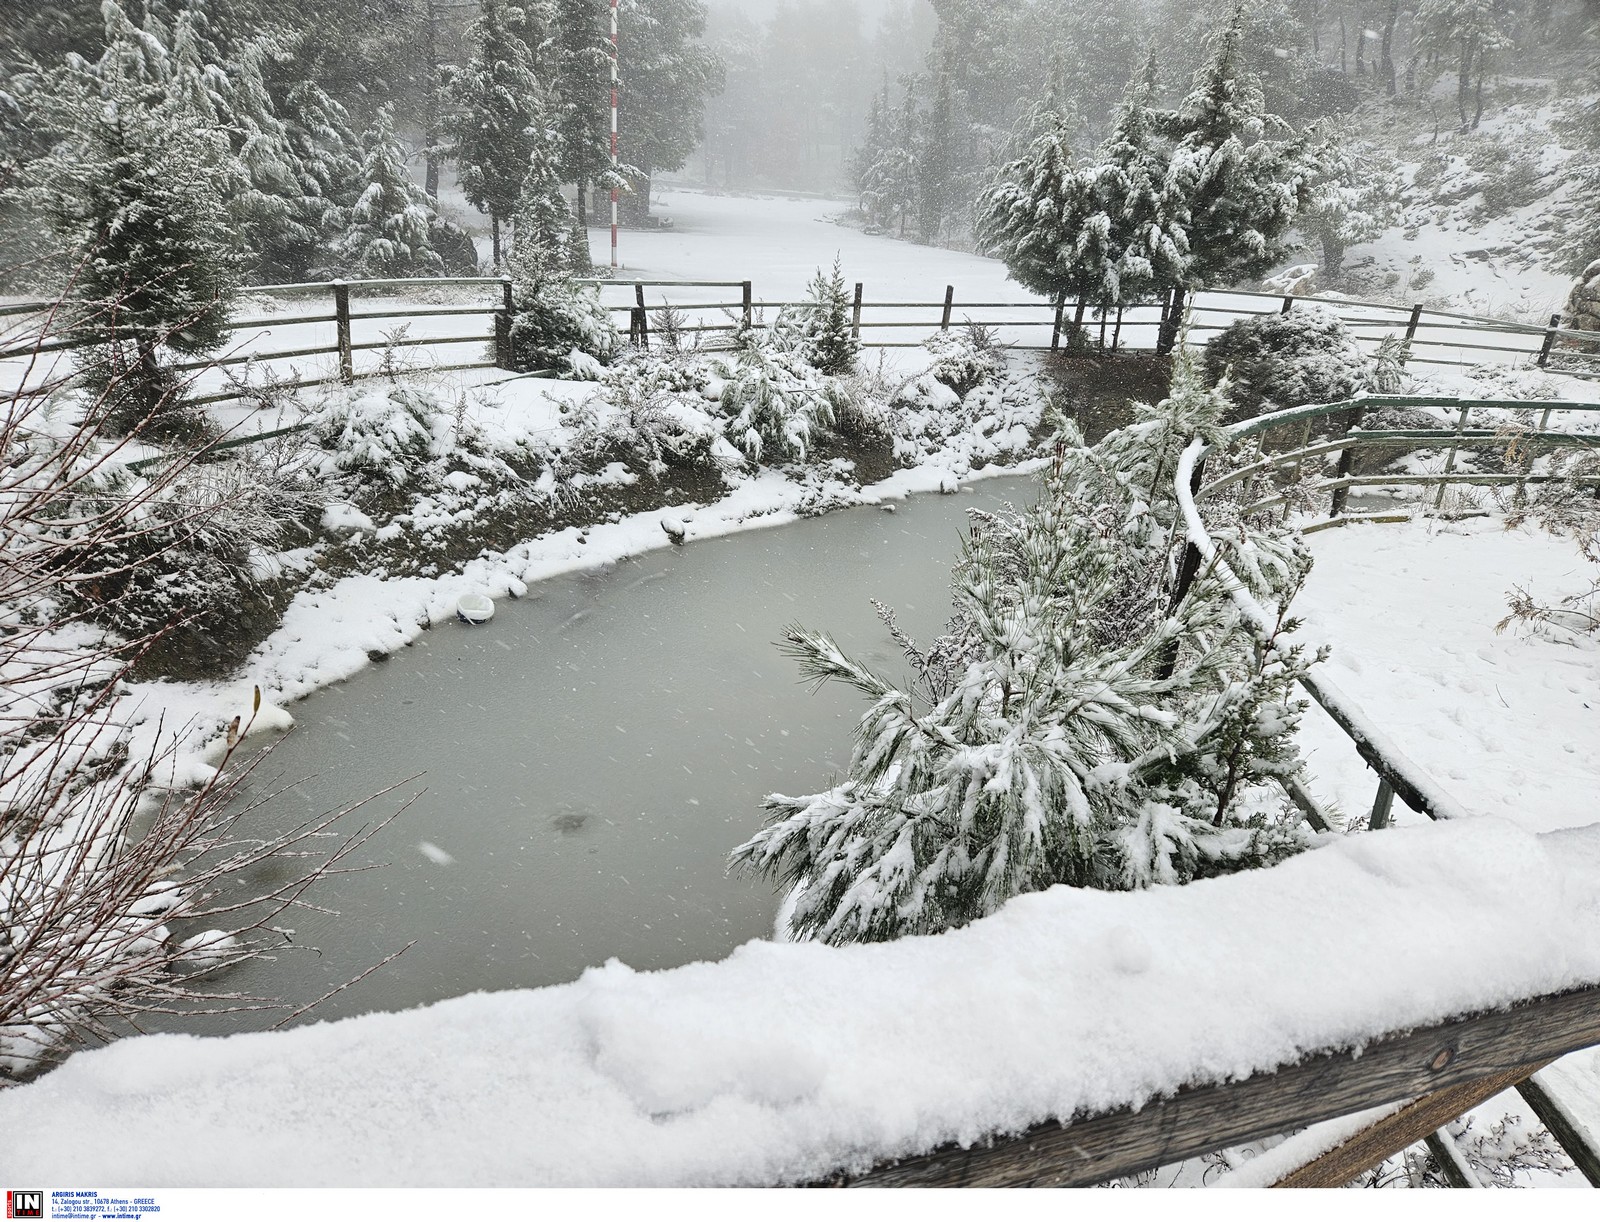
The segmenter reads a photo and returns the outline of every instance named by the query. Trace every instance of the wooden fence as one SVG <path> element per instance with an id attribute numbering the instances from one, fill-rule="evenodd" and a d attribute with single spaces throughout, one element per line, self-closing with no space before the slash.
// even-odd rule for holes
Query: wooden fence
<path id="1" fill-rule="evenodd" d="M 1285 312 L 1298 301 L 1332 309 L 1369 350 L 1390 336 L 1406 341 L 1405 358 L 1416 365 L 1467 366 L 1498 358 L 1540 367 L 1558 366 L 1573 376 L 1600 379 L 1600 358 L 1591 358 L 1600 336 L 1561 328 L 1559 314 L 1542 326 L 1384 303 L 1235 291 L 1172 293 L 1164 301 L 1096 314 L 1081 303 L 1032 299 L 963 301 L 949 285 L 938 301 L 870 300 L 860 281 L 853 286 L 851 329 L 866 348 L 916 348 L 930 334 L 970 322 L 993 329 L 1002 341 L 1016 348 L 1093 355 L 1128 351 L 1171 352 L 1184 319 L 1190 335 L 1203 338 L 1240 318 Z M 207 372 L 324 357 L 337 364 L 332 374 L 289 380 L 290 387 L 349 382 L 375 371 L 357 362 L 357 354 L 404 349 L 479 349 L 474 354 L 432 366 L 441 369 L 513 368 L 510 333 L 515 304 L 510 278 L 339 281 L 257 287 L 245 290 L 247 297 L 306 302 L 312 307 L 305 313 L 263 313 L 230 323 L 231 348 L 219 356 L 177 365 L 179 372 Z M 756 300 L 751 281 L 613 280 L 592 280 L 609 312 L 635 345 L 647 347 L 660 337 L 667 312 L 679 334 L 717 346 L 743 328 L 768 326 L 777 312 L 806 302 Z M 42 356 L 81 346 L 82 340 L 54 336 L 45 326 L 0 350 L 0 360 Z M 386 301 L 371 309 L 360 305 L 375 294 L 413 294 L 442 290 L 478 297 L 476 301 L 434 304 Z M 46 303 L 30 302 L 0 308 L 26 335 L 32 318 L 50 310 Z M 381 334 L 383 323 L 428 326 L 429 334 Z M 239 397 L 237 387 L 201 395 L 198 402 L 218 402 Z M 289 332 L 289 346 L 264 347 L 264 337 Z"/>

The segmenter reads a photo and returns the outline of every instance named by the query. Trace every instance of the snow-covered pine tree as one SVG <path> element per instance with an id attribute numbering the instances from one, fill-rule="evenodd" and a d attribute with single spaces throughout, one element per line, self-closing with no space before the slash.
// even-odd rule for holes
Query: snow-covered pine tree
<path id="1" fill-rule="evenodd" d="M 165 97 L 164 82 L 149 66 L 162 61 L 159 39 L 124 22 L 109 22 L 118 37 L 96 67 L 68 68 L 35 98 L 39 120 L 57 138 L 51 150 L 25 167 L 23 195 L 47 220 L 70 268 L 67 290 L 73 305 L 69 333 L 92 344 L 85 372 L 92 384 L 112 388 L 116 406 L 107 419 L 112 428 L 131 429 L 157 410 L 179 430 L 186 419 L 173 393 L 176 378 L 161 362 L 162 350 L 198 356 L 220 347 L 235 288 L 238 262 L 223 200 L 230 166 L 229 149 L 220 133 Z M 169 421 L 151 421 L 153 437 Z"/>
<path id="2" fill-rule="evenodd" d="M 577 184 L 577 219 L 587 226 L 587 190 L 610 172 L 609 115 L 610 62 L 607 0 L 554 0 L 555 14 L 551 52 L 552 82 L 549 119 L 559 144 L 558 171 L 562 181 Z"/>
<path id="3" fill-rule="evenodd" d="M 424 190 L 409 178 L 404 153 L 394 132 L 391 107 L 379 107 L 373 125 L 364 136 L 366 151 L 361 170 L 363 187 L 348 216 L 348 225 L 334 244 L 334 253 L 347 268 L 362 277 L 387 278 L 440 275 L 443 263 L 430 242 L 431 209 Z"/>
<path id="4" fill-rule="evenodd" d="M 786 647 L 810 680 L 842 680 L 869 698 L 846 779 L 829 790 L 797 798 L 770 796 L 771 824 L 732 853 L 735 866 L 774 878 L 791 889 L 790 935 L 838 944 L 938 932 L 986 916 L 1017 895 L 1060 883 L 1116 889 L 1170 883 L 1273 861 L 1305 845 L 1297 817 L 1266 796 L 1268 784 L 1298 769 L 1292 735 L 1302 710 L 1292 688 L 1311 660 L 1284 639 L 1294 626 L 1283 612 L 1307 569 L 1305 551 L 1283 538 L 1250 539 L 1237 527 L 1230 538 L 1244 578 L 1280 610 L 1277 624 L 1258 634 L 1242 623 L 1215 569 L 1206 566 L 1181 598 L 1169 591 L 1170 551 L 1178 542 L 1171 477 L 1178 449 L 1194 434 L 1214 435 L 1222 402 L 1182 360 L 1171 397 L 1091 450 L 1070 430 L 1034 509 L 976 515 L 953 576 L 956 612 L 951 629 L 924 651 L 884 616 L 917 672 L 916 684 L 903 688 L 845 655 L 827 635 L 796 627 L 786 632 Z"/>
<path id="5" fill-rule="evenodd" d="M 1079 334 L 1085 308 L 1116 305 L 1118 252 L 1111 247 L 1112 223 L 1097 193 L 1098 175 L 1075 166 L 1067 141 L 1067 120 L 1058 113 L 1029 120 L 1038 130 L 1023 155 L 1003 167 L 979 201 L 975 228 L 981 249 L 1005 262 L 1011 277 L 1030 290 L 1059 303 L 1074 302 L 1073 335 Z"/>
<path id="6" fill-rule="evenodd" d="M 845 281 L 840 260 L 837 256 L 831 272 L 825 273 L 819 268 L 808 285 L 806 304 L 783 310 L 773 322 L 774 342 L 798 355 L 808 364 L 827 375 L 840 376 L 853 370 L 861 346 L 852 331 L 851 314 L 853 299 Z"/>
<path id="7" fill-rule="evenodd" d="M 884 89 L 885 121 L 884 136 L 875 158 L 864 172 L 862 186 L 863 205 L 870 218 L 884 230 L 896 230 L 902 238 L 917 201 L 917 164 L 915 151 L 919 138 L 919 126 L 913 85 L 907 81 L 902 107 L 892 113 L 889 109 L 887 83 Z"/>
<path id="8" fill-rule="evenodd" d="M 1196 74 L 1194 88 L 1181 105 L 1174 124 L 1175 141 L 1165 190 L 1177 209 L 1176 223 L 1186 231 L 1189 244 L 1188 285 L 1199 289 L 1259 278 L 1281 260 L 1297 209 L 1302 176 L 1299 145 L 1288 142 L 1284 123 L 1265 111 L 1259 82 L 1241 66 L 1245 4 L 1240 0 L 1228 24 L 1216 36 L 1206 63 Z"/>
<path id="9" fill-rule="evenodd" d="M 548 275 L 568 276 L 589 270 L 587 232 L 577 228 L 574 215 L 563 193 L 555 162 L 555 150 L 550 143 L 535 145 L 515 214 L 510 264 L 514 276 L 520 279 L 538 279 Z"/>
<path id="10" fill-rule="evenodd" d="M 1153 106 L 1158 68 L 1152 51 L 1142 72 L 1127 88 L 1108 137 L 1097 152 L 1095 165 L 1090 171 L 1101 206 L 1112 218 L 1111 248 L 1116 254 L 1117 304 L 1124 305 L 1150 299 L 1182 284 L 1188 258 L 1188 236 L 1176 220 L 1177 211 L 1167 192 L 1168 151 L 1160 134 L 1174 116 Z"/>
<path id="11" fill-rule="evenodd" d="M 631 218 L 641 222 L 648 220 L 652 174 L 681 168 L 704 135 L 703 110 L 706 97 L 721 87 L 725 67 L 715 52 L 700 41 L 706 26 L 706 8 L 702 0 L 620 0 L 620 21 L 628 33 L 619 42 L 619 68 L 622 80 L 619 123 L 624 136 L 619 156 L 633 167 L 633 182 L 627 205 Z"/>
<path id="12" fill-rule="evenodd" d="M 1370 142 L 1333 129 L 1310 143 L 1306 153 L 1306 198 L 1297 222 L 1299 229 L 1320 242 L 1323 254 L 1322 278 L 1330 279 L 1339 275 L 1347 246 L 1373 240 L 1400 221 L 1403 180 L 1393 155 Z"/>
<path id="13" fill-rule="evenodd" d="M 861 141 L 852 152 L 850 163 L 851 181 L 856 190 L 858 206 L 867 219 L 881 228 L 887 228 L 887 221 L 882 218 L 873 189 L 874 183 L 873 172 L 887 146 L 891 111 L 887 73 L 881 91 L 874 94 L 869 109 L 865 132 Z"/>
<path id="14" fill-rule="evenodd" d="M 341 230 L 344 216 L 357 199 L 361 185 L 361 146 L 344 108 L 312 80 L 296 82 L 284 96 L 281 112 L 293 156 L 298 184 L 296 210 L 308 239 L 302 247 L 285 241 L 262 253 L 259 269 L 261 275 L 296 280 L 320 275 L 328 265 L 329 247 Z"/>
<path id="15" fill-rule="evenodd" d="M 919 138 L 915 146 L 918 240 L 926 244 L 936 242 L 953 207 L 956 186 L 952 180 L 956 167 L 956 123 L 952 93 L 952 73 L 947 56 L 934 73 L 932 102 L 920 125 Z"/>
<path id="16" fill-rule="evenodd" d="M 483 0 L 482 11 L 467 35 L 472 54 L 467 64 L 454 74 L 447 88 L 453 108 L 449 124 L 454 137 L 453 152 L 459 168 L 461 184 L 468 201 L 491 218 L 492 256 L 496 269 L 502 267 L 501 228 L 514 214 L 535 146 L 543 137 L 543 94 L 529 40 L 542 41 L 544 29 L 528 30 L 525 11 L 502 0 Z"/>

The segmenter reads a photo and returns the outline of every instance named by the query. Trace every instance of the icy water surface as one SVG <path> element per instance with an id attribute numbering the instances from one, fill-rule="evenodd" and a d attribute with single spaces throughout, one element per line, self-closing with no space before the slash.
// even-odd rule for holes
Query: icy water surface
<path id="1" fill-rule="evenodd" d="M 306 1003 L 415 940 L 398 960 L 320 1006 L 305 1020 L 408 1007 L 474 991 L 565 982 L 613 956 L 644 970 L 723 956 L 745 940 L 769 936 L 777 902 L 769 883 L 725 875 L 726 853 L 761 825 L 763 795 L 824 788 L 846 765 L 862 699 L 835 684 L 813 693 L 773 644 L 792 621 L 829 630 L 850 649 L 894 676 L 907 668 L 868 603 L 875 596 L 896 607 L 903 627 L 925 641 L 949 614 L 948 574 L 968 507 L 1033 501 L 1032 480 L 979 481 L 960 495 L 901 501 L 893 513 L 869 507 L 648 554 L 610 569 L 547 581 L 519 601 L 502 601 L 488 626 L 442 625 L 390 659 L 293 707 L 298 724 L 252 778 L 253 791 L 307 777 L 252 818 L 287 826 L 421 772 L 421 796 L 362 850 L 362 860 L 389 864 L 331 881 L 309 897 L 341 914 L 286 913 L 299 948 L 216 975 L 213 985 Z M 282 1013 L 209 1017 L 197 1029 L 219 1031 L 271 1025 Z M 397 796 L 379 800 L 365 817 L 395 809 Z"/>

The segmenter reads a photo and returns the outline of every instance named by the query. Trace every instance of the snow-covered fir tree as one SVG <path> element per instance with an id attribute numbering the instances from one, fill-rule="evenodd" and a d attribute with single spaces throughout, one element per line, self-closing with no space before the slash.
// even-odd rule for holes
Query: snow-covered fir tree
<path id="1" fill-rule="evenodd" d="M 70 261 L 66 290 L 72 302 L 71 332 L 93 343 L 88 370 L 92 381 L 116 383 L 121 407 L 112 415 L 115 427 L 129 427 L 170 399 L 173 383 L 160 358 L 163 350 L 198 356 L 220 347 L 237 279 L 238 259 L 224 201 L 232 169 L 224 136 L 165 95 L 164 82 L 150 64 L 162 62 L 160 41 L 124 22 L 117 26 L 118 39 L 93 71 L 86 65 L 61 75 L 38 101 L 45 126 L 57 136 L 48 153 L 32 161 L 25 170 L 24 196 L 46 219 Z"/>
<path id="2" fill-rule="evenodd" d="M 1335 129 L 1312 142 L 1306 152 L 1306 199 L 1297 219 L 1297 227 L 1320 243 L 1323 256 L 1322 273 L 1327 279 L 1339 275 L 1347 246 L 1372 241 L 1399 222 L 1402 214 L 1401 197 L 1403 178 L 1393 156 L 1384 149 Z"/>
<path id="3" fill-rule="evenodd" d="M 591 186 L 610 187 L 609 107 L 610 65 L 608 6 L 605 0 L 554 0 L 555 17 L 550 54 L 552 69 L 549 121 L 559 146 L 558 167 L 562 181 L 577 184 L 578 221 L 587 224 L 587 194 Z"/>
<path id="4" fill-rule="evenodd" d="M 1067 121 L 1058 112 L 1049 116 L 1022 155 L 1005 166 L 980 201 L 976 227 L 981 248 L 1004 262 L 1011 277 L 1035 293 L 1059 301 L 1068 296 L 1075 282 L 1070 270 L 1070 252 L 1075 245 L 1083 211 L 1082 182 L 1068 144 Z"/>
<path id="5" fill-rule="evenodd" d="M 840 260 L 836 258 L 831 271 L 826 273 L 819 268 L 807 287 L 805 304 L 783 310 L 773 322 L 773 337 L 783 347 L 797 354 L 808 364 L 827 375 L 836 376 L 848 373 L 854 368 L 861 346 L 852 329 L 852 294 L 846 283 Z"/>
<path id="6" fill-rule="evenodd" d="M 425 193 L 408 175 L 403 151 L 394 132 L 391 108 L 385 106 L 378 109 L 373 126 L 364 136 L 366 151 L 361 170 L 362 190 L 349 214 L 347 226 L 335 244 L 335 253 L 352 273 L 367 278 L 398 278 L 441 274 L 443 262 L 431 246 L 430 229 L 433 214 Z"/>
<path id="7" fill-rule="evenodd" d="M 1182 283 L 1188 260 L 1188 235 L 1177 222 L 1177 212 L 1167 187 L 1168 159 L 1160 128 L 1171 116 L 1155 108 L 1153 99 L 1157 82 L 1156 62 L 1152 52 L 1142 73 L 1127 87 L 1110 132 L 1088 171 L 1100 208 L 1110 216 L 1112 224 L 1111 250 L 1115 252 L 1116 302 L 1122 305 L 1150 299 Z"/>
<path id="8" fill-rule="evenodd" d="M 454 109 L 450 119 L 462 188 L 469 201 L 491 219 L 492 255 L 496 269 L 502 265 L 501 229 L 513 216 L 536 144 L 545 138 L 543 90 L 535 70 L 535 60 L 528 39 L 538 42 L 544 37 L 544 26 L 529 26 L 547 16 L 541 8 L 533 16 L 503 0 L 484 0 L 482 12 L 469 33 L 470 59 L 450 80 L 448 91 Z"/>
<path id="9" fill-rule="evenodd" d="M 1302 709 L 1293 685 L 1312 660 L 1288 640 L 1287 605 L 1309 567 L 1304 549 L 1281 533 L 1246 531 L 1240 522 L 1218 531 L 1235 568 L 1259 598 L 1278 607 L 1276 623 L 1258 631 L 1241 619 L 1218 568 L 1204 565 L 1186 591 L 1172 589 L 1173 549 L 1182 543 L 1171 485 L 1179 452 L 1193 436 L 1215 437 L 1224 400 L 1182 359 L 1170 397 L 1091 449 L 1069 426 L 1034 509 L 975 515 L 954 574 L 955 615 L 949 631 L 924 650 L 887 620 L 917 673 L 916 683 L 903 687 L 849 657 L 825 634 L 794 626 L 785 643 L 809 680 L 846 682 L 869 700 L 845 780 L 819 794 L 769 797 L 770 824 L 732 853 L 735 866 L 774 878 L 791 890 L 790 934 L 837 944 L 937 932 L 986 916 L 1016 895 L 1061 883 L 1116 889 L 1167 884 L 1272 861 L 1303 846 L 1305 835 L 1275 785 L 1300 767 L 1292 737 Z"/>
<path id="10" fill-rule="evenodd" d="M 575 215 L 564 196 L 551 145 L 539 145 L 534 149 L 514 217 L 511 265 L 514 276 L 532 278 L 551 274 L 568 276 L 591 271 L 586 231 L 577 225 Z"/>
<path id="11" fill-rule="evenodd" d="M 700 41 L 706 26 L 706 8 L 702 0 L 621 0 L 619 21 L 628 32 L 618 45 L 621 80 L 619 125 L 624 136 L 619 156 L 633 168 L 633 183 L 625 205 L 633 218 L 642 222 L 649 217 L 651 175 L 681 168 L 704 135 L 703 106 L 706 97 L 721 88 L 724 66 L 715 51 Z"/>
<path id="12" fill-rule="evenodd" d="M 1243 67 L 1244 3 L 1239 3 L 1227 25 L 1218 32 L 1206 64 L 1196 73 L 1194 88 L 1181 104 L 1174 122 L 1175 145 L 1169 166 L 1167 193 L 1179 210 L 1177 222 L 1187 234 L 1190 253 L 1185 279 L 1190 287 L 1220 286 L 1261 277 L 1283 258 L 1300 199 L 1302 173 L 1300 144 L 1292 143 L 1282 121 L 1266 112 L 1259 81 Z"/>
<path id="13" fill-rule="evenodd" d="M 908 83 L 902 105 L 896 110 L 890 109 L 888 85 L 885 81 L 882 97 L 883 113 L 883 133 L 871 160 L 863 166 L 860 182 L 862 205 L 868 216 L 878 227 L 905 236 L 907 225 L 915 210 L 917 199 L 917 164 L 915 150 L 919 140 L 919 129 L 914 90 Z"/>

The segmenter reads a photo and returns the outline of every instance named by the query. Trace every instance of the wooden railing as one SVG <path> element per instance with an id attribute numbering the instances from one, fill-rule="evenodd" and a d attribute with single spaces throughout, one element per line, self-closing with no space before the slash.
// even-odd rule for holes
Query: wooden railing
<path id="1" fill-rule="evenodd" d="M 1545 368 L 1572 352 L 1580 363 L 1561 372 L 1600 380 L 1600 363 L 1585 356 L 1600 347 L 1597 334 L 1561 328 L 1556 314 L 1546 327 L 1387 303 L 1228 291 L 1171 294 L 1165 301 L 1110 311 L 1100 318 L 1071 301 L 958 299 L 953 285 L 936 301 L 873 301 L 860 281 L 853 286 L 851 329 L 865 347 L 913 348 L 930 334 L 969 322 L 992 328 L 1012 347 L 1073 353 L 1169 352 L 1176 341 L 1180 319 L 1195 338 L 1222 330 L 1239 318 L 1287 311 L 1297 300 L 1333 309 L 1365 347 L 1375 349 L 1387 336 L 1405 340 L 1404 358 L 1416 365 L 1463 366 L 1498 357 Z M 334 373 L 289 381 L 290 387 L 349 382 L 372 371 L 359 368 L 356 353 L 409 348 L 452 349 L 478 344 L 479 355 L 433 367 L 442 369 L 511 368 L 510 325 L 515 306 L 510 278 L 467 277 L 424 280 L 339 281 L 253 287 L 247 296 L 322 300 L 305 314 L 264 314 L 231 322 L 232 349 L 217 357 L 177 365 L 178 371 L 209 371 L 318 357 L 336 358 Z M 743 328 L 767 326 L 778 311 L 805 302 L 756 300 L 751 281 L 595 280 L 603 302 L 636 345 L 648 348 L 659 335 L 662 313 L 676 310 L 683 333 L 718 343 Z M 376 293 L 413 293 L 442 289 L 480 293 L 486 300 L 456 304 L 393 304 L 361 310 L 361 299 Z M 0 347 L 0 360 L 40 356 L 81 346 L 83 341 L 44 332 Z M 475 319 L 481 326 L 431 335 L 374 335 L 378 323 Z M 318 327 L 301 343 L 279 348 L 260 347 L 261 333 Z M 0 316 L 17 319 L 26 333 L 28 316 L 50 310 L 46 303 L 29 302 L 0 307 Z M 224 401 L 238 395 L 233 389 L 200 396 L 199 402 Z M 704 293 L 717 289 L 738 289 L 738 296 Z"/>

